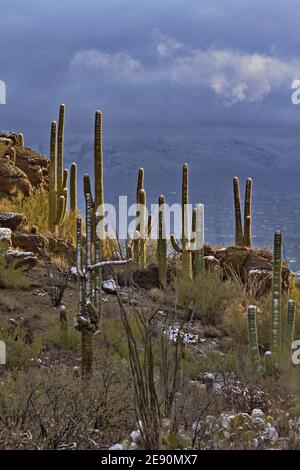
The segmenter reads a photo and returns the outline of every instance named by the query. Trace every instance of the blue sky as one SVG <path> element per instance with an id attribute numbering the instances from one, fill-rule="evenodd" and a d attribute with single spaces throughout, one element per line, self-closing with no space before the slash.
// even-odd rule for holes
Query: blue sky
<path id="1" fill-rule="evenodd" d="M 0 0 L 1 16 L 0 41 L 0 80 L 5 80 L 7 88 L 7 105 L 0 105 L 0 129 L 22 131 L 35 141 L 48 139 L 50 121 L 55 119 L 60 101 L 66 103 L 68 114 L 68 131 L 70 136 L 84 136 L 91 132 L 94 111 L 98 108 L 103 109 L 106 129 L 110 132 L 125 133 L 129 136 L 144 132 L 162 134 L 168 131 L 196 134 L 201 127 L 217 128 L 232 134 L 242 129 L 277 135 L 279 130 L 297 135 L 300 121 L 300 106 L 291 105 L 291 84 L 294 79 L 300 79 L 300 16 L 299 1 L 290 0 L 61 0 Z"/>

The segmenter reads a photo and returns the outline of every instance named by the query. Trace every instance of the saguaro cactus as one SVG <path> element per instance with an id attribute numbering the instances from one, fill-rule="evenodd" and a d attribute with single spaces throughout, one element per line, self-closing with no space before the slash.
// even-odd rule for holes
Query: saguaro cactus
<path id="1" fill-rule="evenodd" d="M 247 248 L 252 248 L 252 179 L 248 178 L 246 182 L 245 195 L 245 199 L 244 204 L 245 202 L 244 213 L 244 246 L 249 247 Z"/>
<path id="2" fill-rule="evenodd" d="M 171 235 L 171 242 L 174 250 L 181 254 L 182 274 L 183 278 L 188 279 L 192 279 L 192 257 L 191 252 L 189 249 L 189 245 L 190 241 L 188 236 L 189 224 L 189 208 L 188 206 L 189 202 L 188 191 L 189 193 L 188 176 L 188 164 L 184 163 L 182 170 L 182 229 L 181 248 L 178 244 L 174 235 Z"/>
<path id="3" fill-rule="evenodd" d="M 165 222 L 165 197 L 161 194 L 158 201 L 159 205 L 158 222 L 158 229 L 157 252 L 157 256 L 159 275 L 159 280 L 160 288 L 163 289 L 166 287 L 167 281 L 167 244 Z"/>
<path id="4" fill-rule="evenodd" d="M 240 194 L 239 179 L 236 177 L 234 177 L 233 180 L 234 199 L 235 215 L 235 242 L 236 246 L 243 246 L 243 230 L 242 226 L 241 205 Z"/>
<path id="5" fill-rule="evenodd" d="M 261 363 L 258 345 L 257 327 L 256 318 L 256 306 L 252 305 L 248 305 L 248 332 L 249 348 L 250 358 L 252 363 L 254 367 L 257 371 L 261 369 Z"/>
<path id="6" fill-rule="evenodd" d="M 289 365 L 289 359 L 291 354 L 292 348 L 292 344 L 294 337 L 295 314 L 296 310 L 296 305 L 293 299 L 288 300 L 287 314 L 286 327 L 285 332 L 283 350 L 283 355 L 284 363 L 288 365 Z"/>
<path id="7" fill-rule="evenodd" d="M 282 237 L 280 231 L 276 231 L 274 235 L 274 244 L 273 267 L 272 292 L 272 320 L 271 343 L 271 350 L 275 363 L 278 363 L 280 358 L 281 352 L 281 300 L 282 278 Z"/>
<path id="8" fill-rule="evenodd" d="M 92 225 L 92 212 L 91 196 L 89 192 L 85 192 L 86 212 L 85 216 L 86 236 L 86 253 L 85 260 L 82 259 L 82 233 L 81 218 L 77 217 L 77 246 L 76 250 L 77 256 L 77 271 L 79 276 L 78 291 L 78 312 L 75 318 L 75 327 L 82 333 L 82 373 L 84 377 L 91 376 L 93 369 L 94 347 L 94 333 L 98 330 L 100 316 L 102 307 L 101 302 L 101 270 L 103 266 L 126 264 L 132 260 L 100 261 L 100 244 L 97 240 L 96 233 L 91 231 L 96 228 L 97 223 L 99 219 L 99 213 L 95 215 L 95 223 Z M 92 249 L 92 240 L 94 240 L 94 249 Z"/>
<path id="9" fill-rule="evenodd" d="M 193 209 L 193 225 L 192 229 L 195 234 L 195 241 L 194 252 L 193 250 L 194 255 L 193 272 L 194 276 L 203 276 L 205 269 L 204 246 L 204 204 L 197 204 L 195 209 Z"/>
<path id="10" fill-rule="evenodd" d="M 233 180 L 234 207 L 235 209 L 235 242 L 236 246 L 243 246 L 247 247 L 251 249 L 252 247 L 252 178 L 247 178 L 245 188 L 244 211 L 244 231 L 242 225 L 241 202 L 239 181 L 238 177 L 234 177 Z"/>
<path id="11" fill-rule="evenodd" d="M 19 133 L 18 136 L 18 144 L 20 147 L 24 147 L 25 143 L 24 145 L 24 135 L 21 133 Z"/>
<path id="12" fill-rule="evenodd" d="M 77 214 L 77 167 L 76 163 L 71 164 L 70 177 L 70 213 L 74 216 L 78 215 Z"/>
<path id="13" fill-rule="evenodd" d="M 103 171 L 103 159 L 102 136 L 102 112 L 98 109 L 95 114 L 94 152 L 94 175 L 95 197 L 95 210 L 97 210 L 100 205 L 103 209 L 104 199 Z M 105 214 L 100 214 L 101 217 Z"/>
<path id="14" fill-rule="evenodd" d="M 53 121 L 51 125 L 50 148 L 50 155 L 49 198 L 49 203 L 48 226 L 50 232 L 57 234 L 58 232 L 58 228 L 64 219 L 67 210 L 68 200 L 68 170 L 63 168 L 64 127 L 65 105 L 64 107 L 63 103 L 60 107 L 58 129 L 56 121 Z"/>

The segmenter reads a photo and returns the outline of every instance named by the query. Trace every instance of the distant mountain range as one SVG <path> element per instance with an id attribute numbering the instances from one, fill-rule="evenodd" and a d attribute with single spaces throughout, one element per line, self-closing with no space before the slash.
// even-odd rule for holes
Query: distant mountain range
<path id="1" fill-rule="evenodd" d="M 138 138 L 120 138 L 113 140 L 105 141 L 104 155 L 105 191 L 107 201 L 112 202 L 120 194 L 134 197 L 138 167 L 143 166 L 145 170 L 145 184 L 149 202 L 154 202 L 159 194 L 165 194 L 170 200 L 177 200 L 181 191 L 181 165 L 185 162 L 189 162 L 190 172 L 190 193 L 192 202 L 205 201 L 206 194 L 212 195 L 231 192 L 231 185 L 232 177 L 238 175 L 242 180 L 251 175 L 254 181 L 254 188 L 275 192 L 281 192 L 300 191 L 300 142 L 276 139 L 217 138 L 211 137 L 198 139 L 162 138 L 153 139 L 142 137 Z M 77 162 L 80 178 L 86 171 L 93 175 L 93 142 L 78 143 L 73 140 L 65 143 L 65 166 L 69 166 L 73 162 Z M 48 146 L 38 144 L 34 147 L 44 154 L 48 155 Z"/>

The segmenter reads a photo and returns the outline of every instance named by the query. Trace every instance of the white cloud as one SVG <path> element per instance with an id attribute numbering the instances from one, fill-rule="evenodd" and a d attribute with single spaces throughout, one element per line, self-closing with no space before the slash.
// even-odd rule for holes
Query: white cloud
<path id="1" fill-rule="evenodd" d="M 126 81 L 148 85 L 161 81 L 178 84 L 198 92 L 208 89 L 228 104 L 234 104 L 240 102 L 253 102 L 260 101 L 272 92 L 289 88 L 294 79 L 299 78 L 300 72 L 300 61 L 283 59 L 274 55 L 251 54 L 233 50 L 213 47 L 205 49 L 194 49 L 166 36 L 159 32 L 155 32 L 154 46 L 160 59 L 164 59 L 148 66 L 140 61 L 125 53 L 110 54 L 96 50 L 86 50 L 77 52 L 71 62 L 71 68 L 80 70 L 87 69 L 96 73 L 105 74 L 111 79 L 122 79 Z"/>
<path id="2" fill-rule="evenodd" d="M 89 50 L 83 50 L 76 53 L 71 62 L 71 68 L 76 70 L 89 69 L 105 74 L 109 74 L 111 78 L 121 78 L 130 81 L 139 81 L 142 79 L 143 71 L 142 63 L 138 60 L 125 53 L 120 53 L 110 54 L 94 49 Z"/>
<path id="3" fill-rule="evenodd" d="M 168 36 L 157 30 L 155 30 L 153 34 L 154 45 L 156 52 L 160 58 L 164 59 L 172 56 L 185 48 L 185 45 L 179 41 L 176 40 L 169 36 Z"/>

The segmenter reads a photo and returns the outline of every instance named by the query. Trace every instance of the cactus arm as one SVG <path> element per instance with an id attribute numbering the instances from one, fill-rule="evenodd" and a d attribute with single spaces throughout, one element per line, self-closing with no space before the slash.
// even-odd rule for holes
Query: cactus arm
<path id="1" fill-rule="evenodd" d="M 248 178 L 246 182 L 245 194 L 244 219 L 244 246 L 250 248 L 252 248 L 252 179 Z"/>
<path id="2" fill-rule="evenodd" d="M 13 146 L 11 149 L 10 161 L 11 161 L 13 165 L 16 165 L 16 150 Z"/>
<path id="3" fill-rule="evenodd" d="M 90 271 L 95 271 L 104 267 L 113 266 L 117 266 L 124 265 L 128 264 L 132 262 L 132 258 L 128 258 L 130 259 L 122 260 L 108 260 L 102 261 L 98 263 L 91 265 L 89 268 Z"/>
<path id="4" fill-rule="evenodd" d="M 99 311 L 92 302 L 88 301 L 86 305 L 89 316 L 93 324 L 98 326 L 99 318 Z"/>
<path id="5" fill-rule="evenodd" d="M 257 327 L 256 318 L 256 306 L 252 305 L 248 305 L 248 332 L 249 350 L 251 362 L 255 370 L 258 371 L 261 369 L 261 363 L 258 345 Z"/>
<path id="6" fill-rule="evenodd" d="M 91 256 L 92 248 L 92 235 L 91 206 L 91 202 L 90 193 L 85 194 L 86 206 L 86 272 L 85 276 L 86 284 L 85 289 L 86 287 L 86 303 L 91 302 L 92 294 L 92 286 L 90 268 L 92 264 L 92 254 Z"/>
<path id="7" fill-rule="evenodd" d="M 85 173 L 83 179 L 84 193 L 85 195 L 88 194 L 90 195 L 91 205 L 93 208 L 94 204 L 92 196 L 91 185 L 89 174 Z"/>
<path id="8" fill-rule="evenodd" d="M 73 215 L 77 216 L 77 167 L 76 163 L 72 163 L 70 171 L 70 211 Z"/>
<path id="9" fill-rule="evenodd" d="M 174 234 L 171 234 L 170 239 L 172 246 L 174 250 L 175 251 L 179 253 L 182 253 L 182 249 L 181 248 L 176 240 L 176 238 Z"/>
<path id="10" fill-rule="evenodd" d="M 243 231 L 242 224 L 241 205 L 240 192 L 239 181 L 238 177 L 234 177 L 233 180 L 234 205 L 235 211 L 235 242 L 236 246 L 243 246 Z"/>
<path id="11" fill-rule="evenodd" d="M 138 204 L 139 191 L 142 189 L 144 189 L 144 170 L 141 166 L 141 168 L 139 168 L 138 173 L 137 187 L 136 194 L 136 201 Z"/>
<path id="12" fill-rule="evenodd" d="M 148 232 L 146 213 L 146 193 L 144 189 L 140 189 L 138 197 L 138 210 L 140 218 L 140 224 L 138 224 L 140 227 L 140 231 L 139 254 L 139 266 L 144 269 L 146 269 L 147 263 L 147 252 L 146 254 Z"/>
<path id="13" fill-rule="evenodd" d="M 282 277 L 282 239 L 280 231 L 276 231 L 274 235 L 274 245 L 273 268 L 272 291 L 272 320 L 271 343 L 271 351 L 276 365 L 279 363 L 281 351 L 281 299 Z"/>
<path id="14" fill-rule="evenodd" d="M 101 294 L 102 288 L 102 271 L 98 270 L 95 276 L 95 282 L 94 291 L 95 289 L 94 299 L 95 307 L 98 311 L 101 316 L 102 308 L 102 298 Z M 101 246 L 100 241 L 98 236 L 95 236 L 94 244 L 95 258 L 95 264 L 97 265 L 101 260 Z M 97 226 L 100 221 L 100 216 L 98 212 L 96 212 L 95 217 L 95 228 L 97 231 Z"/>
<path id="15" fill-rule="evenodd" d="M 63 170 L 64 136 L 64 130 L 65 110 L 65 106 L 66 105 L 62 104 L 60 105 L 59 116 L 58 128 L 57 141 L 57 187 L 58 193 L 62 193 L 61 192 L 65 186 L 64 184 L 63 186 Z"/>

